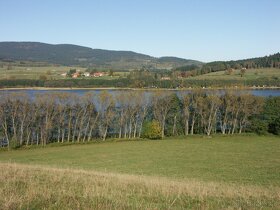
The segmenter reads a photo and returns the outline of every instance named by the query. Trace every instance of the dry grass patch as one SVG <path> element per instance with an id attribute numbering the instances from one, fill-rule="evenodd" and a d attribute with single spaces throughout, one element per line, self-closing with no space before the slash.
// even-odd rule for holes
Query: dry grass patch
<path id="1" fill-rule="evenodd" d="M 280 187 L 265 186 L 240 185 L 211 182 L 204 182 L 192 180 L 180 182 L 166 178 L 109 173 L 72 169 L 63 169 L 39 166 L 5 163 L 0 163 L 0 209 L 192 209 L 236 209 L 240 208 L 245 209 L 280 209 Z"/>

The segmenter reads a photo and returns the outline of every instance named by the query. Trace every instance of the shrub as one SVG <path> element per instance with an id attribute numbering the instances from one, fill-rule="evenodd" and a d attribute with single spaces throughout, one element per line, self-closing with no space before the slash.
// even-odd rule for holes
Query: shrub
<path id="1" fill-rule="evenodd" d="M 143 138 L 154 139 L 161 139 L 161 127 L 158 121 L 154 120 L 150 122 L 146 122 L 143 127 L 142 136 Z"/>
<path id="2" fill-rule="evenodd" d="M 43 75 L 40 75 L 39 78 L 39 80 L 44 80 L 42 81 L 47 80 L 47 76 Z"/>
<path id="3" fill-rule="evenodd" d="M 19 147 L 18 142 L 16 137 L 12 137 L 10 141 L 9 147 L 12 149 L 15 149 Z"/>
<path id="4" fill-rule="evenodd" d="M 278 117 L 269 124 L 269 131 L 274 134 L 276 135 L 280 135 L 280 117 Z"/>
<path id="5" fill-rule="evenodd" d="M 268 125 L 267 121 L 258 119 L 253 119 L 251 122 L 251 131 L 253 131 L 253 132 L 258 134 L 261 135 L 267 134 L 268 129 Z"/>

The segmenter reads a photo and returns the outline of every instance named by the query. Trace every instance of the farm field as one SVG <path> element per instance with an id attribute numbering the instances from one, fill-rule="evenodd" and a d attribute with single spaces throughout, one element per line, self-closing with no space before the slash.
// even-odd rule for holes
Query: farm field
<path id="1" fill-rule="evenodd" d="M 69 208 L 120 209 L 165 209 L 169 208 L 176 209 L 194 208 L 199 209 L 262 209 L 280 209 L 280 142 L 278 138 L 273 136 L 266 136 L 262 137 L 253 135 L 237 136 L 217 136 L 206 138 L 200 136 L 152 141 L 139 141 L 109 142 L 80 145 L 57 146 L 51 145 L 46 148 L 34 148 L 11 151 L 0 151 L 0 209 L 44 208 L 51 209 Z"/>
<path id="2" fill-rule="evenodd" d="M 70 70 L 72 67 L 62 66 L 57 66 L 37 67 L 27 67 L 15 66 L 11 66 L 11 70 L 7 70 L 7 66 L 3 66 L 0 70 L 0 79 L 39 79 L 41 75 L 42 76 L 46 76 L 48 80 L 49 79 L 60 79 L 64 78 L 61 74 L 66 72 Z M 76 69 L 85 70 L 82 68 L 78 68 Z"/>
<path id="3" fill-rule="evenodd" d="M 212 72 L 210 73 L 197 76 L 189 78 L 187 79 L 194 80 L 240 80 L 251 80 L 268 78 L 269 79 L 277 77 L 280 78 L 280 69 L 274 68 L 262 68 L 260 69 L 247 69 L 246 72 L 243 77 L 241 77 L 240 72 L 240 70 L 235 70 L 229 75 L 226 74 L 225 71 Z"/>
<path id="4" fill-rule="evenodd" d="M 79 70 L 83 72 L 87 69 L 86 68 L 80 67 L 58 66 L 51 66 L 41 67 L 37 66 L 37 67 L 32 66 L 28 67 L 17 66 L 13 66 L 9 67 L 12 69 L 8 70 L 6 69 L 9 68 L 6 65 L 0 66 L 0 80 L 3 79 L 40 79 L 40 77 L 44 76 L 45 78 L 49 80 L 56 79 L 64 79 L 66 78 L 60 74 L 62 74 L 67 72 L 71 69 L 75 69 Z M 114 72 L 115 76 L 111 77 L 112 76 L 106 76 L 94 78 L 81 78 L 84 79 L 108 79 L 106 80 L 116 79 L 129 73 L 125 72 Z"/>

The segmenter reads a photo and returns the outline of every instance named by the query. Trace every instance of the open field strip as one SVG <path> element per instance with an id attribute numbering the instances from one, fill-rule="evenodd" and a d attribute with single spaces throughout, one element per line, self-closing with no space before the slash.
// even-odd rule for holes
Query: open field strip
<path id="1" fill-rule="evenodd" d="M 60 74 L 67 73 L 70 69 L 74 69 L 82 71 L 80 72 L 85 72 L 86 68 L 82 67 L 70 66 L 55 66 L 39 67 L 35 67 L 29 66 L 31 67 L 11 66 L 11 70 L 7 70 L 7 66 L 3 66 L 2 68 L 0 65 L 0 80 L 7 79 L 40 79 L 40 76 L 46 76 L 47 79 L 69 79 L 69 77 L 65 77 Z M 108 80 L 117 79 L 121 76 L 124 76 L 128 73 L 124 72 L 114 72 L 115 76 L 111 77 L 112 76 L 106 76 L 94 78 L 93 77 L 87 78 L 77 78 L 80 79 L 104 79 Z M 101 68 L 99 71 L 103 71 Z"/>
<path id="2" fill-rule="evenodd" d="M 226 71 L 221 71 L 213 72 L 197 76 L 188 78 L 188 79 L 193 80 L 218 80 L 228 80 L 232 79 L 237 80 L 249 80 L 260 79 L 276 77 L 280 78 L 280 69 L 274 68 L 262 68 L 258 69 L 247 69 L 246 72 L 243 77 L 241 77 L 240 72 L 242 70 L 234 70 L 232 74 L 228 75 L 224 72 Z"/>
<path id="3" fill-rule="evenodd" d="M 61 169 L 42 166 L 34 166 L 18 164 L 0 163 L 1 170 L 0 175 L 0 208 L 3 209 L 185 209 L 189 208 L 202 209 L 235 209 L 239 208 L 246 209 L 255 209 L 268 208 L 275 209 L 280 208 L 280 187 L 265 187 L 245 185 L 240 185 L 210 182 L 206 182 L 191 180 L 182 182 L 171 180 L 167 178 L 108 173 L 71 169 Z"/>
<path id="4" fill-rule="evenodd" d="M 130 174 L 167 177 L 178 179 L 197 179 L 205 181 L 224 182 L 228 183 L 247 184 L 272 186 L 280 186 L 280 142 L 278 138 L 273 136 L 259 136 L 255 135 L 243 136 L 234 135 L 236 136 L 216 136 L 212 138 L 206 138 L 198 136 L 177 138 L 173 138 L 155 141 L 146 141 L 104 142 L 89 144 L 77 144 L 65 146 L 56 144 L 47 146 L 47 148 L 36 148 L 36 146 L 29 149 L 14 150 L 9 152 L 5 151 L 0 151 L 0 162 L 5 162 L 51 166 L 59 168 L 70 168 Z"/>
<path id="5" fill-rule="evenodd" d="M 0 68 L 0 79 L 39 79 L 40 76 L 44 75 L 51 78 L 63 78 L 61 74 L 66 72 L 70 70 L 68 69 L 74 68 L 74 69 L 77 67 L 57 66 L 37 67 L 26 67 L 12 66 L 12 70 L 7 70 L 6 66 L 2 68 Z M 78 69 L 84 70 L 84 68 L 77 68 Z"/>

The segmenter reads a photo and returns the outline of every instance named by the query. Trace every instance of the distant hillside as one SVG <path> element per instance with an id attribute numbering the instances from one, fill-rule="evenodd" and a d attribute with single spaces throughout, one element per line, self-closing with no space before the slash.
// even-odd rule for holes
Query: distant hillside
<path id="1" fill-rule="evenodd" d="M 147 68 L 156 69 L 170 69 L 181 66 L 194 65 L 201 65 L 202 63 L 198 61 L 184 59 L 172 57 L 167 57 L 157 58 L 142 54 L 129 51 L 117 51 L 97 49 L 74 45 L 66 44 L 60 44 L 56 45 L 36 42 L 0 42 L 0 60 L 22 60 L 46 62 L 64 65 L 72 65 L 89 66 L 101 68 L 124 69 L 139 69 L 144 66 Z"/>
<path id="2" fill-rule="evenodd" d="M 195 64 L 191 65 L 182 66 L 172 69 L 175 71 L 187 72 L 190 71 L 196 71 L 194 75 L 205 74 L 212 72 L 223 71 L 230 69 L 239 69 L 244 68 L 248 69 L 257 68 L 280 68 L 280 53 L 278 53 L 271 55 L 262 57 L 246 59 L 233 61 L 217 61 L 206 63 L 200 66 Z"/>
<path id="3" fill-rule="evenodd" d="M 206 73 L 210 72 L 221 71 L 226 70 L 231 68 L 234 69 L 247 68 L 245 69 L 258 68 L 280 68 L 280 53 L 278 53 L 271 55 L 262 57 L 246 59 L 233 61 L 217 61 L 208 63 L 203 66 L 202 71 L 206 72 Z"/>

